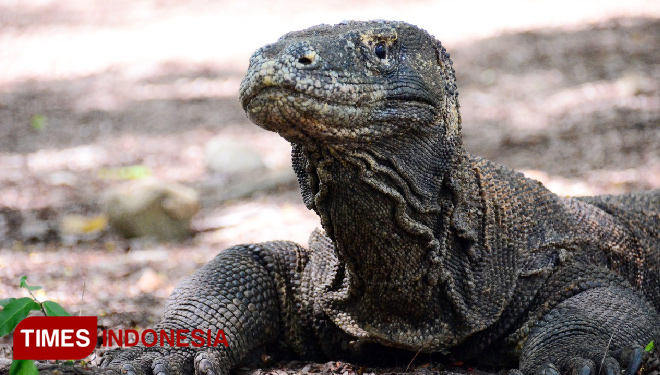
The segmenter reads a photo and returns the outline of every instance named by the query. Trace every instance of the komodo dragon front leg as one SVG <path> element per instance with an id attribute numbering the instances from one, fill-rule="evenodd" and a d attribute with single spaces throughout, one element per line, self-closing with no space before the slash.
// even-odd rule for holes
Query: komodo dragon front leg
<path id="1" fill-rule="evenodd" d="M 639 369 L 643 359 L 644 346 L 659 336 L 660 322 L 652 308 L 641 295 L 629 288 L 613 285 L 607 285 L 591 288 L 586 283 L 575 284 L 576 291 L 582 288 L 589 288 L 560 303 L 542 318 L 534 327 L 523 346 L 520 359 L 520 370 L 525 374 L 554 375 L 564 374 L 581 375 L 597 374 L 608 375 L 619 375 L 623 373 L 627 375 L 634 375 Z"/>
<path id="2" fill-rule="evenodd" d="M 179 284 L 168 300 L 162 320 L 154 329 L 183 329 L 224 330 L 229 346 L 206 347 L 150 347 L 138 346 L 106 354 L 101 367 L 120 369 L 123 374 L 190 374 L 194 372 L 200 374 L 226 374 L 257 347 L 282 336 L 287 326 L 286 317 L 293 318 L 295 305 L 292 291 L 296 289 L 300 273 L 306 258 L 305 249 L 292 242 L 277 241 L 259 244 L 233 247 L 222 252 L 198 271 Z"/>

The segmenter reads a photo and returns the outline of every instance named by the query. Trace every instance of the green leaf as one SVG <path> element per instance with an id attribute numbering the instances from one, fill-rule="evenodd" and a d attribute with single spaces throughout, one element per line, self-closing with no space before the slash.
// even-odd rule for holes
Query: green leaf
<path id="1" fill-rule="evenodd" d="M 28 290 L 29 291 L 33 291 L 38 290 L 43 288 L 40 286 L 31 286 L 27 284 L 26 279 L 27 281 L 27 276 L 22 276 L 20 280 L 20 287 Z"/>
<path id="2" fill-rule="evenodd" d="M 33 129 L 37 131 L 40 131 L 44 129 L 48 124 L 48 120 L 46 116 L 41 114 L 34 114 L 32 118 L 30 124 Z"/>
<path id="3" fill-rule="evenodd" d="M 3 308 L 12 301 L 16 299 L 14 298 L 7 298 L 3 299 L 0 299 L 0 307 L 4 307 Z"/>
<path id="4" fill-rule="evenodd" d="M 22 320 L 33 310 L 40 310 L 40 305 L 30 298 L 26 297 L 16 299 L 7 304 L 1 312 L 0 310 L 0 337 L 4 336 L 12 332 L 12 331 L 18 324 Z"/>
<path id="5" fill-rule="evenodd" d="M 34 363 L 34 360 L 13 360 L 10 368 L 9 375 L 38 375 L 39 372 Z"/>
<path id="6" fill-rule="evenodd" d="M 654 341 L 652 341 L 645 347 L 645 351 L 648 352 L 652 352 L 654 349 Z"/>
<path id="7" fill-rule="evenodd" d="M 134 165 L 132 166 L 128 166 L 116 168 L 103 168 L 99 169 L 98 174 L 99 178 L 104 179 L 121 180 L 142 179 L 148 177 L 152 174 L 151 170 L 149 168 L 142 165 Z"/>
<path id="8" fill-rule="evenodd" d="M 46 312 L 47 316 L 69 316 L 72 314 L 70 314 L 61 306 L 55 302 L 51 301 L 44 301 L 42 305 L 43 305 L 44 309 Z"/>

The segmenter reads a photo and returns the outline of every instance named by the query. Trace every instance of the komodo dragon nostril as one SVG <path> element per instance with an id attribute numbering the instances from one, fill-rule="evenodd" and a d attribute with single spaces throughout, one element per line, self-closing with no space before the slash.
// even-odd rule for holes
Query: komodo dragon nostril
<path id="1" fill-rule="evenodd" d="M 308 66 L 314 64 L 312 63 L 316 62 L 317 56 L 316 52 L 307 50 L 307 51 L 301 54 L 297 61 L 300 64 L 304 66 Z"/>
<path id="2" fill-rule="evenodd" d="M 308 65 L 312 63 L 313 62 L 310 58 L 306 57 L 302 57 L 298 59 L 298 62 L 304 65 Z"/>

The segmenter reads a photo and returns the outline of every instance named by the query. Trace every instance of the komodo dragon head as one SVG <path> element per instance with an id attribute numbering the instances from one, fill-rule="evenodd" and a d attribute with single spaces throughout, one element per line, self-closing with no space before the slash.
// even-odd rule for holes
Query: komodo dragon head
<path id="1" fill-rule="evenodd" d="M 425 31 L 407 23 L 387 21 L 349 22 L 332 25 L 321 25 L 284 35 L 277 42 L 258 49 L 250 59 L 250 65 L 240 88 L 240 101 L 250 120 L 264 129 L 275 131 L 293 144 L 293 166 L 298 176 L 304 201 L 308 208 L 315 209 L 314 196 L 318 191 L 318 177 L 309 167 L 309 161 L 318 150 L 332 150 L 339 154 L 369 150 L 393 155 L 402 150 L 414 151 L 415 155 L 392 156 L 413 169 L 421 165 L 434 175 L 445 174 L 455 166 L 458 158 L 455 154 L 461 147 L 461 124 L 455 75 L 449 55 L 439 42 Z M 324 225 L 331 236 L 333 231 Z"/>
<path id="2" fill-rule="evenodd" d="M 436 39 L 423 30 L 404 22 L 370 21 L 318 26 L 285 35 L 276 42 L 258 49 L 251 58 L 249 69 L 240 87 L 240 100 L 250 120 L 265 129 L 277 132 L 293 144 L 292 158 L 306 206 L 317 211 L 337 259 L 332 278 L 323 287 L 324 309 L 340 327 L 358 337 L 414 350 L 442 350 L 463 341 L 473 333 L 484 329 L 498 318 L 512 293 L 516 275 L 511 254 L 495 253 L 483 247 L 483 218 L 474 173 L 462 144 L 455 75 L 449 55 Z"/>
<path id="3" fill-rule="evenodd" d="M 276 42 L 258 49 L 251 58 L 248 73 L 241 85 L 240 100 L 250 120 L 263 128 L 277 132 L 292 143 L 303 144 L 314 142 L 333 144 L 346 144 L 369 143 L 375 140 L 442 124 L 443 129 L 435 129 L 455 136 L 460 130 L 456 85 L 451 60 L 443 47 L 429 34 L 412 25 L 400 22 L 373 21 L 369 22 L 347 22 L 334 26 L 322 25 L 285 35 Z"/>

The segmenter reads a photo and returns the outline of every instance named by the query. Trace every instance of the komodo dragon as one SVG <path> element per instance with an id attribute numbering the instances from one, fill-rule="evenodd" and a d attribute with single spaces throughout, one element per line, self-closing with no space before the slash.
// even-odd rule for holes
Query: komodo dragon
<path id="1" fill-rule="evenodd" d="M 265 129 L 275 131 L 292 144 L 292 157 L 306 206 L 319 214 L 323 228 L 311 234 L 308 249 L 286 240 L 238 246 L 222 251 L 215 259 L 180 284 L 170 298 L 158 328 L 200 328 L 225 329 L 229 348 L 131 348 L 108 353 L 103 366 L 138 374 L 226 374 L 257 349 L 269 343 L 308 359 L 330 358 L 360 360 L 376 349 L 418 352 L 441 352 L 455 359 L 483 365 L 516 368 L 515 373 L 549 375 L 564 373 L 583 375 L 635 373 L 640 366 L 644 346 L 660 336 L 660 191 L 626 195 L 576 198 L 559 198 L 538 182 L 467 152 L 463 147 L 455 75 L 449 55 L 436 39 L 413 25 L 400 22 L 374 21 L 323 25 L 288 34 L 255 52 L 240 88 L 240 101 L 250 120 Z"/>

